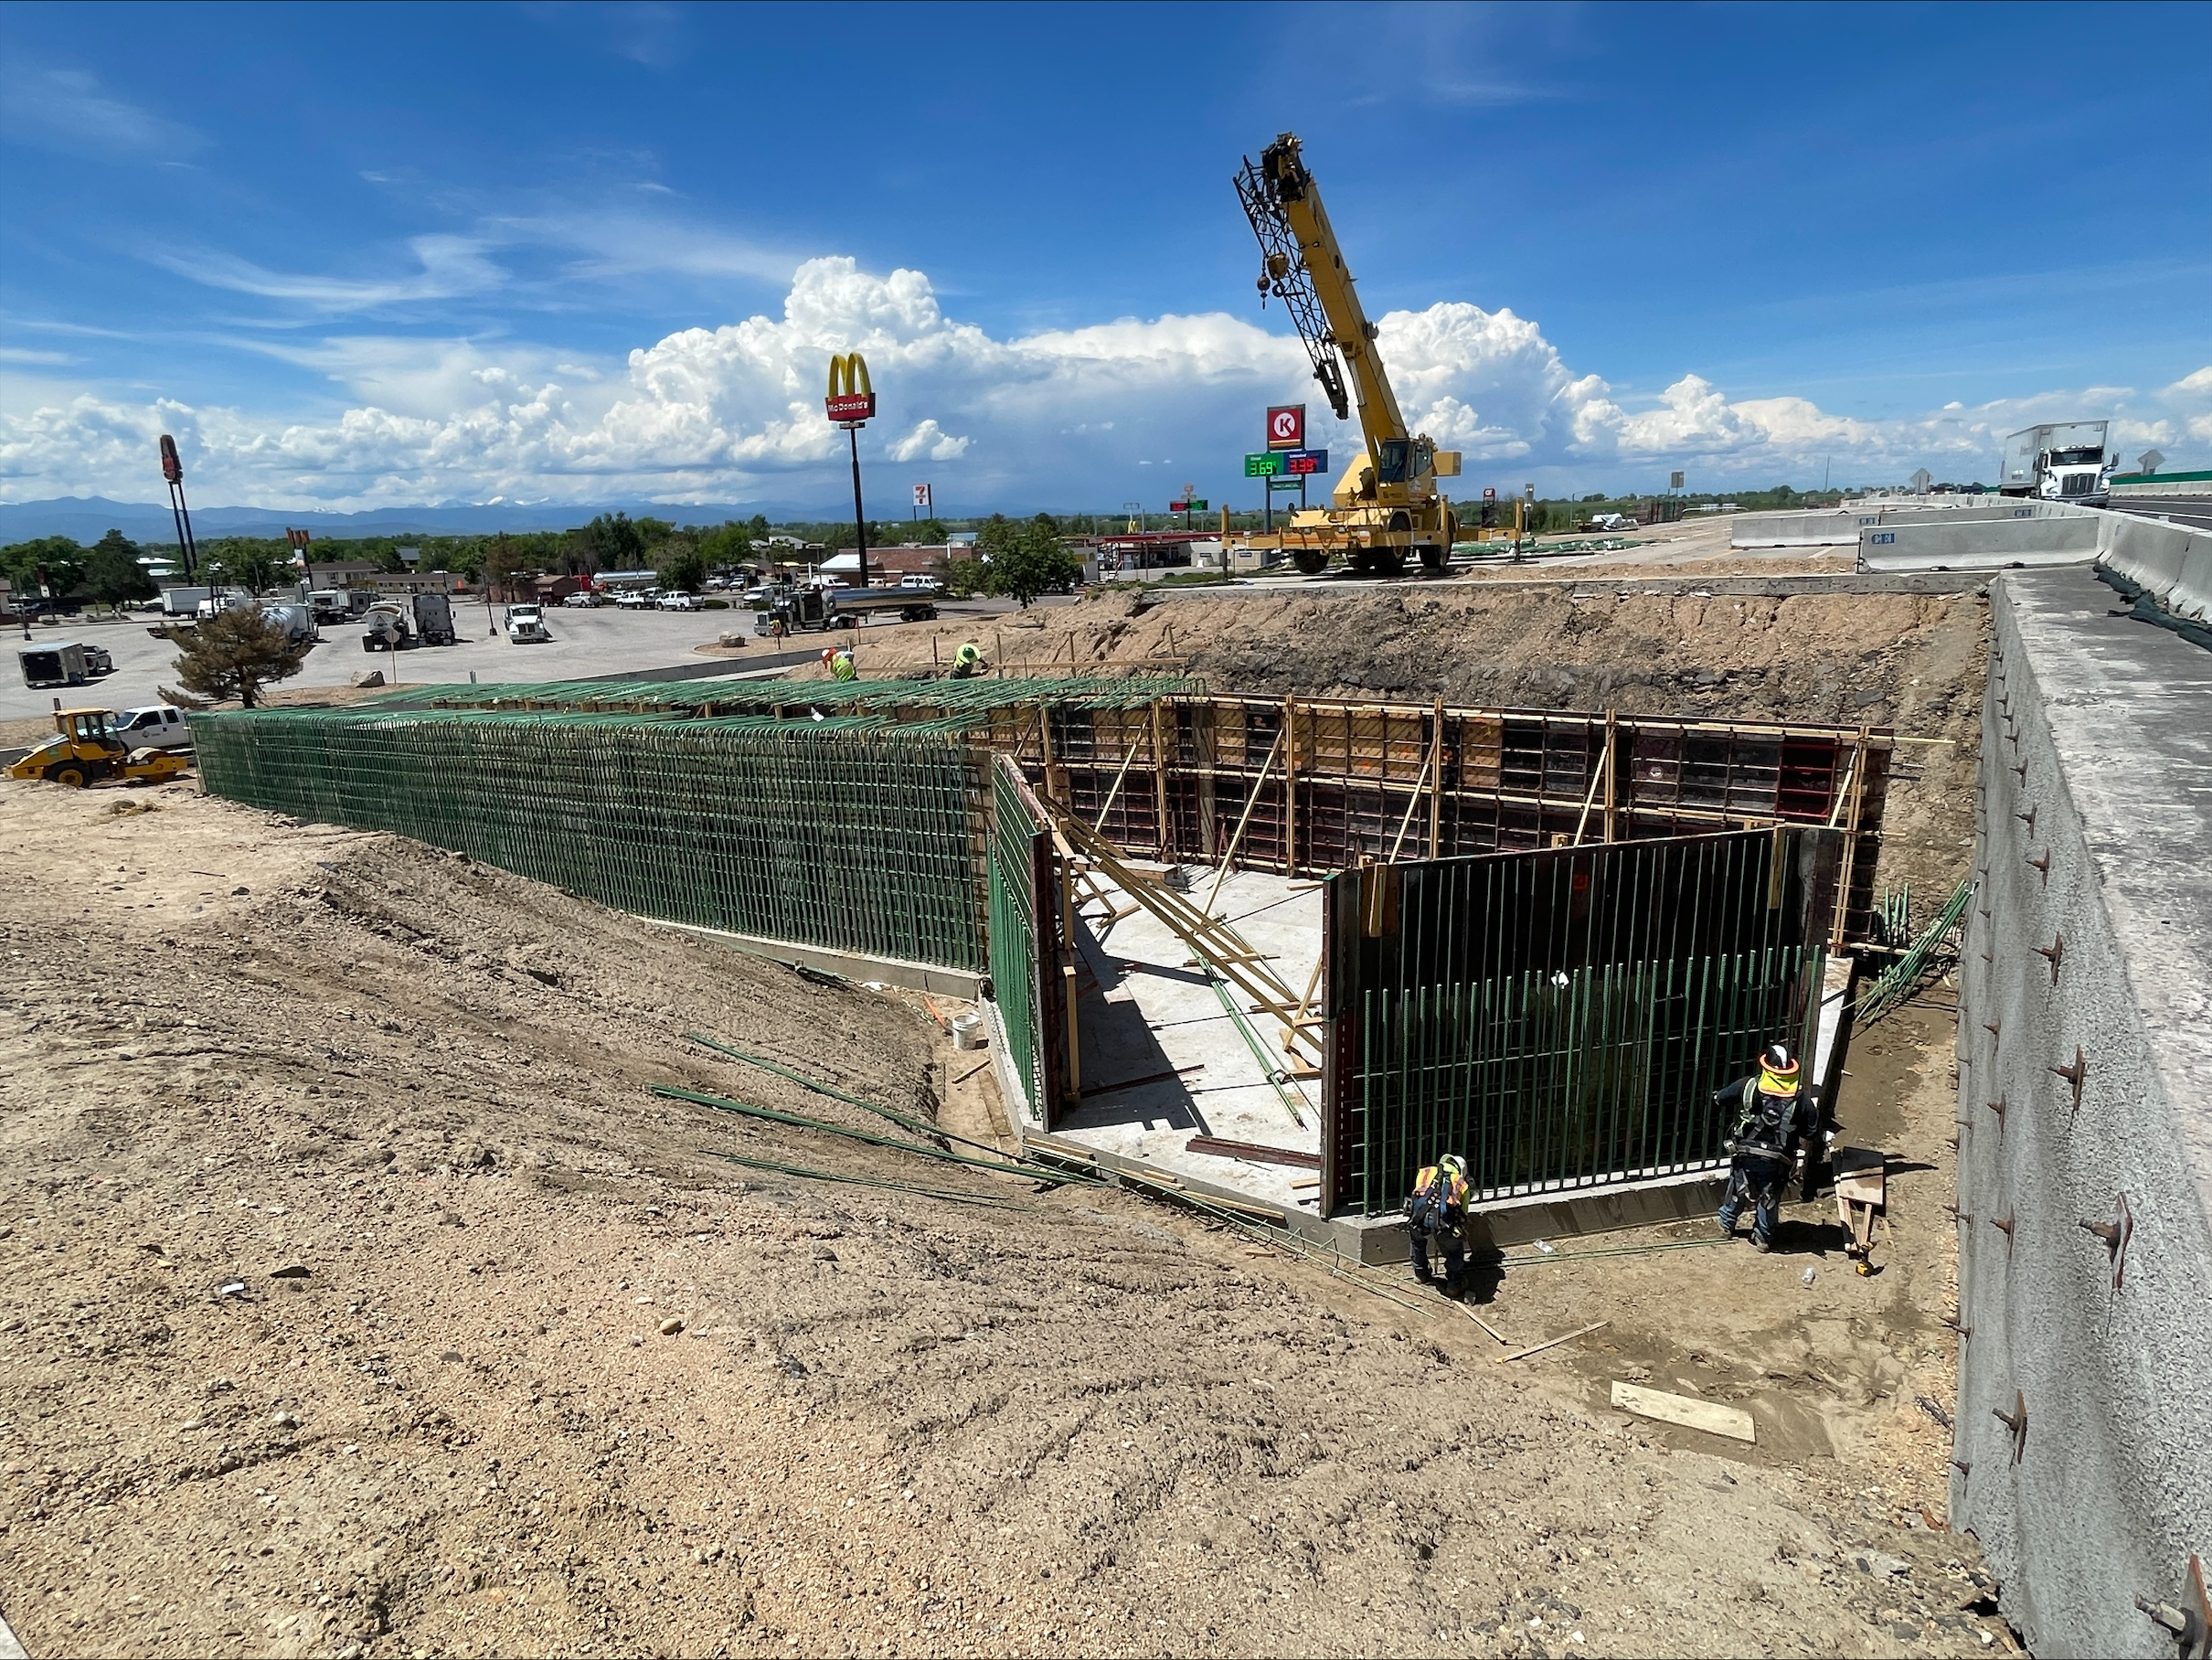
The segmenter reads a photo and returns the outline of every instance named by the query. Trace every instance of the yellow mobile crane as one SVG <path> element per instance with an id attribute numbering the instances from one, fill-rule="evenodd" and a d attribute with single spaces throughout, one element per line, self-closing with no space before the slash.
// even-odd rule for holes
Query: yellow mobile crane
<path id="1" fill-rule="evenodd" d="M 1259 290 L 1283 302 L 1308 351 L 1315 375 L 1339 420 L 1350 419 L 1346 370 L 1366 442 L 1365 451 L 1333 490 L 1331 507 L 1295 512 L 1283 533 L 1241 538 L 1248 548 L 1286 553 L 1302 572 L 1317 574 L 1340 554 L 1361 574 L 1397 575 L 1410 553 L 1431 571 L 1445 568 L 1457 526 L 1437 480 L 1460 474 L 1460 453 L 1438 451 L 1427 436 L 1409 433 L 1375 344 L 1377 330 L 1367 321 L 1295 133 L 1283 133 L 1254 165 L 1248 156 L 1234 184 L 1263 252 Z"/>

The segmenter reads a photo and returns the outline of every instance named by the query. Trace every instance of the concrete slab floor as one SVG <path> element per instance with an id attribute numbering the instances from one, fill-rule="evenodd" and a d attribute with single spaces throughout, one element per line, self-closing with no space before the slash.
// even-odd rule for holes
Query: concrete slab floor
<path id="1" fill-rule="evenodd" d="M 1204 971 L 1190 965 L 1190 947 L 1145 910 L 1111 921 L 1094 902 L 1077 931 L 1081 963 L 1077 980 L 1082 1096 L 1055 1132 L 1068 1140 L 1249 1195 L 1257 1202 L 1311 1216 L 1319 1214 L 1317 1185 L 1318 1170 L 1189 1152 L 1186 1144 L 1194 1135 L 1247 1142 L 1319 1156 L 1322 1096 L 1317 1080 L 1273 1085 Z M 1296 995 L 1306 987 L 1321 952 L 1319 884 L 1242 869 L 1228 873 L 1211 912 L 1226 919 Z M 1249 1015 L 1250 1029 L 1270 1057 L 1280 1055 L 1280 1025 L 1268 1015 Z M 1186 867 L 1191 901 L 1203 905 L 1213 889 L 1214 871 Z"/>

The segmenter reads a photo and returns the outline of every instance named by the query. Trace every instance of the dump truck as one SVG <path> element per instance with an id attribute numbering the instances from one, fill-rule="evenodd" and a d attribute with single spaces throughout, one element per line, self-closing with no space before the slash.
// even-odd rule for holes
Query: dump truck
<path id="1" fill-rule="evenodd" d="M 76 708 L 58 711 L 54 718 L 58 733 L 9 766 L 6 774 L 13 779 L 44 781 L 79 789 L 109 778 L 139 782 L 162 782 L 180 776 L 189 765 L 180 755 L 158 748 L 133 750 L 112 729 L 111 712 L 101 708 Z"/>
<path id="2" fill-rule="evenodd" d="M 855 628 L 870 617 L 894 616 L 902 621 L 931 620 L 938 614 L 934 596 L 908 590 L 857 591 L 824 588 L 808 588 L 777 592 L 755 616 L 754 630 L 757 634 L 772 635 L 780 620 L 787 635 L 812 629 Z"/>
<path id="3" fill-rule="evenodd" d="M 1377 330 L 1367 319 L 1296 134 L 1282 132 L 1255 165 L 1248 156 L 1234 184 L 1262 252 L 1259 293 L 1282 301 L 1307 351 L 1313 373 L 1338 420 L 1349 420 L 1355 402 L 1366 446 L 1333 490 L 1329 507 L 1294 510 L 1284 531 L 1233 538 L 1228 551 L 1290 559 L 1299 570 L 1313 576 L 1341 557 L 1362 575 L 1397 575 L 1410 556 L 1433 571 L 1445 568 L 1458 527 L 1437 480 L 1461 474 L 1461 456 L 1409 430 L 1376 345 Z"/>

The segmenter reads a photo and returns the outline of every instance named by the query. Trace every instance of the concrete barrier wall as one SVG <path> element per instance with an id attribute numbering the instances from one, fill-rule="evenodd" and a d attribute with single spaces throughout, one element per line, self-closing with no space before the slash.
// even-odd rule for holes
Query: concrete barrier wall
<path id="1" fill-rule="evenodd" d="M 2143 593 L 2171 615 L 2194 622 L 2212 622 L 2212 532 L 2118 513 L 2100 514 L 2102 535 L 2100 565 L 2123 580 L 2130 591 Z"/>
<path id="2" fill-rule="evenodd" d="M 1734 548 L 1848 546 L 1856 543 L 1857 531 L 1856 516 L 1842 510 L 1747 514 L 1732 517 L 1729 540 Z"/>
<path id="3" fill-rule="evenodd" d="M 1994 647 L 1983 720 L 1975 894 L 1961 969 L 1958 1112 L 1962 1357 L 1951 1499 L 1953 1524 L 1974 1533 L 2001 1585 L 2000 1604 L 2037 1653 L 2173 1657 L 2174 1641 L 2132 1605 L 2135 1595 L 2184 1605 L 2190 1554 L 2212 1557 L 2212 769 L 2200 738 L 2212 725 L 2212 654 L 2113 609 L 2110 591 L 2088 569 L 2006 574 L 1993 584 Z M 2112 1225 L 2123 1200 L 2133 1228 L 2119 1262 L 2084 1223 Z"/>
<path id="4" fill-rule="evenodd" d="M 2090 564 L 2100 550 L 2100 527 L 2095 515 L 2076 509 L 2063 516 L 2013 519 L 1955 519 L 1940 523 L 1892 524 L 1863 527 L 1858 534 L 1858 568 L 1865 571 L 1928 570 L 2000 570 L 2015 565 Z"/>

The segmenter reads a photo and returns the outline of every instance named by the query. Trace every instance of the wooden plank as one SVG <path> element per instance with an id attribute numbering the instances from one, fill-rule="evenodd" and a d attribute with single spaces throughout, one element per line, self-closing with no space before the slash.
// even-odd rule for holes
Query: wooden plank
<path id="1" fill-rule="evenodd" d="M 1584 1327 L 1541 1343 L 1536 1344 L 1497 1357 L 1498 1363 L 1502 1364 L 1516 1360 L 1561 1345 L 1598 1330 L 1608 1325 L 1610 1321 L 1599 1321 Z"/>
<path id="2" fill-rule="evenodd" d="M 1640 1416 L 1748 1442 L 1756 1442 L 1755 1425 L 1750 1414 L 1743 1410 L 1616 1381 L 1611 1386 L 1612 1406 Z"/>
<path id="3" fill-rule="evenodd" d="M 1317 1170 L 1323 1166 L 1318 1155 L 1252 1143 L 1202 1135 L 1192 1137 L 1186 1144 L 1186 1151 L 1209 1155 L 1239 1158 L 1259 1162 Z"/>

